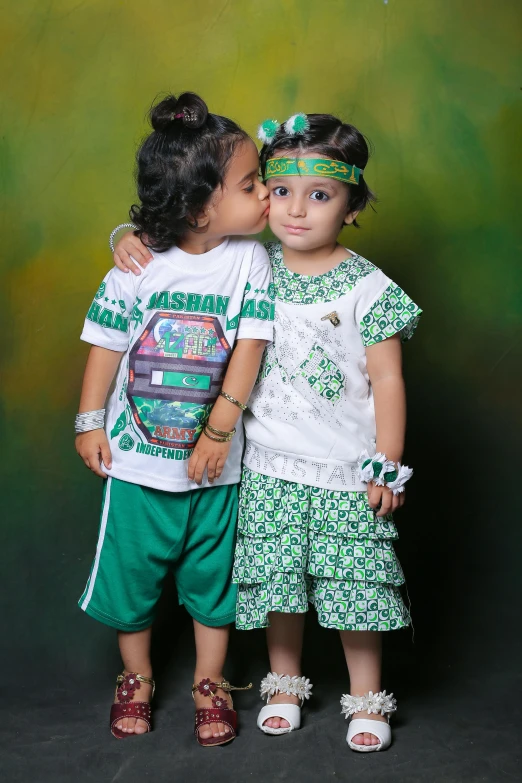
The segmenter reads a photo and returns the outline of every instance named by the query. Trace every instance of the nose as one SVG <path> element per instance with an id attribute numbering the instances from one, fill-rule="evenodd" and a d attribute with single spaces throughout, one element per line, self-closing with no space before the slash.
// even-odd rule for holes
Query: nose
<path id="1" fill-rule="evenodd" d="M 303 199 L 297 195 L 293 195 L 288 201 L 287 214 L 292 217 L 304 217 L 306 214 L 306 212 Z"/>
<path id="2" fill-rule="evenodd" d="M 264 183 L 260 182 L 259 183 L 258 196 L 259 200 L 263 201 L 264 200 L 269 197 L 269 193 L 268 189 Z"/>

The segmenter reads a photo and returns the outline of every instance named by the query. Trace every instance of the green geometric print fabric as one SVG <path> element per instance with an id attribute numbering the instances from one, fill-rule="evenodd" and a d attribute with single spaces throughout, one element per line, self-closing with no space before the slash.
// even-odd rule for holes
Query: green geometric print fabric
<path id="1" fill-rule="evenodd" d="M 306 379 L 311 387 L 320 396 L 333 402 L 338 401 L 345 384 L 345 376 L 327 355 L 321 346 L 315 345 L 310 352 L 307 358 L 301 364 L 296 372 L 292 377 L 292 380 L 299 374 Z"/>
<path id="2" fill-rule="evenodd" d="M 233 577 L 238 586 L 236 625 L 241 629 L 267 627 L 269 611 L 306 613 L 309 604 L 315 606 L 321 626 L 343 630 L 388 630 L 408 625 L 410 620 L 398 589 L 405 579 L 393 548 L 397 533 L 392 517 L 377 518 L 369 506 L 365 492 L 333 491 L 263 475 L 244 468 L 241 487 L 238 532 Z"/>
<path id="3" fill-rule="evenodd" d="M 277 300 L 290 303 L 305 305 L 319 303 L 326 303 L 334 301 L 351 290 L 363 278 L 374 271 L 376 267 L 370 262 L 358 255 L 353 255 L 325 274 L 318 276 L 308 276 L 291 272 L 284 264 L 281 243 L 271 242 L 265 244 L 272 266 L 273 281 L 275 286 Z"/>
<path id="4" fill-rule="evenodd" d="M 361 321 L 360 328 L 363 344 L 367 347 L 388 338 L 400 332 L 402 341 L 405 342 L 411 338 L 418 324 L 422 311 L 398 285 L 391 283 L 381 296 L 378 301 L 374 303 L 368 312 Z"/>

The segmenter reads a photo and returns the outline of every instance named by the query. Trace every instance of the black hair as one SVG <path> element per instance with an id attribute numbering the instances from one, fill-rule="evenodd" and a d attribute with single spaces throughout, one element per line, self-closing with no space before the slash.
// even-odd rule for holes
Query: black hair
<path id="1" fill-rule="evenodd" d="M 362 169 L 366 167 L 370 154 L 369 144 L 363 134 L 353 126 L 329 114 L 306 114 L 310 126 L 304 134 L 289 135 L 282 123 L 270 142 L 262 147 L 260 154 L 261 173 L 264 179 L 267 160 L 283 150 L 294 151 L 298 154 L 316 152 L 334 160 L 338 160 Z M 375 195 L 369 187 L 361 173 L 358 185 L 347 183 L 348 191 L 348 204 L 350 211 L 360 212 L 377 200 Z M 360 227 L 355 219 L 352 225 Z"/>
<path id="2" fill-rule="evenodd" d="M 197 95 L 186 91 L 179 98 L 169 95 L 151 108 L 149 116 L 153 131 L 142 143 L 137 154 L 137 188 L 140 204 L 133 204 L 130 210 L 130 218 L 137 228 L 136 234 L 153 250 L 164 251 L 177 244 L 187 230 L 204 231 L 197 223 L 197 218 L 218 186 L 223 184 L 227 168 L 237 144 L 249 139 L 247 135 L 233 120 L 208 112 L 207 104 Z"/>

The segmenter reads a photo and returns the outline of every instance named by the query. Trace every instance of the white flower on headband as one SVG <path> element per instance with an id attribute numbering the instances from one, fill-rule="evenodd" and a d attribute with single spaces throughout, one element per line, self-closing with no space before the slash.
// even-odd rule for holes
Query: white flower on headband
<path id="1" fill-rule="evenodd" d="M 304 135 L 309 128 L 309 121 L 307 115 L 303 113 L 298 113 L 292 116 L 284 123 L 285 130 L 288 135 Z"/>
<path id="2" fill-rule="evenodd" d="M 274 119 L 265 120 L 259 127 L 257 134 L 258 139 L 264 144 L 269 144 L 276 134 L 278 130 L 280 125 L 278 121 Z"/>

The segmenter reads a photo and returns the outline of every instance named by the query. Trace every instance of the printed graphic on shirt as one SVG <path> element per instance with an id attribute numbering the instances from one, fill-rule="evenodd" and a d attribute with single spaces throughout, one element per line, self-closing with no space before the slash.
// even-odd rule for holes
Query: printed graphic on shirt
<path id="1" fill-rule="evenodd" d="M 161 447 L 169 447 L 186 451 L 192 450 L 202 430 L 221 386 L 232 349 L 224 336 L 218 319 L 208 316 L 161 312 L 154 315 L 130 352 L 127 397 L 132 410 L 133 421 L 148 443 Z M 150 453 L 149 449 L 136 449 L 142 453 Z"/>
<path id="2" fill-rule="evenodd" d="M 146 306 L 148 310 L 156 309 L 163 310 L 184 311 L 194 313 L 203 313 L 209 315 L 226 315 L 229 303 L 230 297 L 221 295 L 188 293 L 180 291 L 172 291 L 166 290 L 156 292 L 152 294 Z"/>
<path id="3" fill-rule="evenodd" d="M 345 375 L 319 344 L 315 344 L 311 350 L 307 358 L 301 363 L 292 376 L 292 382 L 298 376 L 305 377 L 310 386 L 317 394 L 333 403 L 337 402 L 345 385 Z"/>
<path id="4" fill-rule="evenodd" d="M 109 307 L 104 307 L 99 302 L 93 301 L 86 316 L 89 320 L 105 328 L 116 330 L 126 333 L 128 332 L 128 326 L 129 318 L 124 316 L 120 313 Z M 104 298 L 113 304 L 117 304 L 116 300 L 111 300 L 107 297 Z"/>
<path id="5" fill-rule="evenodd" d="M 227 331 L 231 329 L 237 329 L 239 324 L 240 318 L 249 318 L 263 320 L 273 321 L 275 314 L 275 305 L 267 299 L 259 299 L 246 296 L 251 292 L 252 288 L 251 284 L 247 282 L 244 293 L 244 297 L 241 310 L 237 315 L 230 319 L 227 316 L 227 323 L 226 327 Z M 255 295 L 268 293 L 271 298 L 273 298 L 270 286 L 273 290 L 273 284 L 271 283 L 268 290 L 256 288 L 254 292 Z"/>

